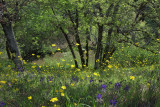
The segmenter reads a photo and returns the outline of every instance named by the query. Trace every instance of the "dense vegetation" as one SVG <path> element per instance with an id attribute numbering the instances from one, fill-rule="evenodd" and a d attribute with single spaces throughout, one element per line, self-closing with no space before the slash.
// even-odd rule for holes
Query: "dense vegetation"
<path id="1" fill-rule="evenodd" d="M 2 26 L 0 28 L 0 99 L 0 106 L 13 107 L 47 107 L 51 106 L 58 107 L 127 107 L 159 107 L 160 103 L 160 72 L 159 74 L 160 66 L 160 14 L 160 1 L 156 0 L 31 0 L 0 0 L 0 22 Z"/>

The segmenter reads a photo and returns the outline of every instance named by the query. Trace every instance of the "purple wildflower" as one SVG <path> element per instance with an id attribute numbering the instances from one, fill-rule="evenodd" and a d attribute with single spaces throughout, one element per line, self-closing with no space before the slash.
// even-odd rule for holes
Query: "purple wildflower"
<path id="1" fill-rule="evenodd" d="M 126 91 L 128 91 L 130 87 L 127 85 L 126 85 L 124 89 Z"/>
<path id="2" fill-rule="evenodd" d="M 99 80 L 99 82 L 102 82 L 102 80 Z"/>
<path id="3" fill-rule="evenodd" d="M 104 84 L 105 85 L 101 84 L 101 89 L 106 89 L 107 86 Z"/>
<path id="4" fill-rule="evenodd" d="M 72 80 L 78 82 L 79 80 L 77 76 L 72 76 Z"/>
<path id="5" fill-rule="evenodd" d="M 102 99 L 102 94 L 97 94 L 97 99 Z"/>
<path id="6" fill-rule="evenodd" d="M 4 102 L 0 102 L 0 107 L 2 107 L 6 104 Z"/>
<path id="7" fill-rule="evenodd" d="M 113 99 L 111 100 L 110 101 L 110 105 L 111 105 L 115 106 L 117 102 L 117 101 L 113 95 Z"/>
<path id="8" fill-rule="evenodd" d="M 116 89 L 118 89 L 122 86 L 118 83 L 116 83 L 115 86 Z"/>

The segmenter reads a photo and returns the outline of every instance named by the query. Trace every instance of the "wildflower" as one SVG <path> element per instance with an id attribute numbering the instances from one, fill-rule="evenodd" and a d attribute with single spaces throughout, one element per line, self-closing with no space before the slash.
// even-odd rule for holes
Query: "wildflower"
<path id="1" fill-rule="evenodd" d="M 61 93 L 61 96 L 64 96 L 64 93 Z"/>
<path id="2" fill-rule="evenodd" d="M 29 95 L 28 100 L 31 100 L 32 98 L 32 96 L 30 96 Z"/>
<path id="3" fill-rule="evenodd" d="M 0 56 L 2 53 L 3 52 L 0 52 Z"/>
<path id="4" fill-rule="evenodd" d="M 156 40 L 159 41 L 160 39 L 157 38 Z"/>
<path id="5" fill-rule="evenodd" d="M 60 51 L 62 49 L 59 48 L 56 50 Z"/>
<path id="6" fill-rule="evenodd" d="M 76 43 L 77 46 L 81 45 L 77 43 Z"/>
<path id="7" fill-rule="evenodd" d="M 103 102 L 102 95 L 103 94 L 97 94 L 97 102 L 103 103 L 101 102 Z"/>
<path id="8" fill-rule="evenodd" d="M 58 101 L 58 99 L 56 96 L 55 98 L 53 98 L 49 101 L 54 102 Z"/>
<path id="9" fill-rule="evenodd" d="M 64 91 L 61 89 L 58 91 L 62 93 Z"/>
<path id="10" fill-rule="evenodd" d="M 134 44 L 137 46 L 140 44 L 138 42 Z"/>
<path id="11" fill-rule="evenodd" d="M 150 83 L 147 83 L 147 87 L 149 88 L 150 87 Z"/>
<path id="12" fill-rule="evenodd" d="M 116 89 L 120 88 L 122 86 L 118 83 L 116 83 L 115 86 Z"/>
<path id="13" fill-rule="evenodd" d="M 55 47 L 57 45 L 53 44 L 52 43 L 52 47 Z"/>
<path id="14" fill-rule="evenodd" d="M 133 80 L 136 78 L 134 76 L 130 76 L 130 79 Z"/>
<path id="15" fill-rule="evenodd" d="M 79 80 L 77 76 L 72 76 L 72 80 L 78 82 Z"/>
<path id="16" fill-rule="evenodd" d="M 58 107 L 58 105 L 54 104 L 54 107 Z"/>
<path id="17" fill-rule="evenodd" d="M 102 80 L 99 80 L 99 82 L 102 82 Z"/>
<path id="18" fill-rule="evenodd" d="M 77 106 L 76 102 L 75 104 L 74 102 L 74 106 Z"/>
<path id="19" fill-rule="evenodd" d="M 99 59 L 97 59 L 96 62 L 99 62 Z"/>
<path id="20" fill-rule="evenodd" d="M 64 90 L 66 89 L 66 86 L 64 86 L 60 87 Z"/>
<path id="21" fill-rule="evenodd" d="M 35 54 L 32 54 L 33 57 Z"/>
<path id="22" fill-rule="evenodd" d="M 66 60 L 62 59 L 63 62 Z"/>
<path id="23" fill-rule="evenodd" d="M 0 83 L 5 84 L 6 84 L 6 81 L 0 81 Z"/>
<path id="24" fill-rule="evenodd" d="M 106 89 L 107 86 L 104 84 L 105 85 L 101 84 L 101 89 Z"/>
<path id="25" fill-rule="evenodd" d="M 113 100 L 110 100 L 110 105 L 111 105 L 115 106 L 117 102 L 115 99 L 111 99 Z"/>
<path id="26" fill-rule="evenodd" d="M 44 107 L 46 106 L 41 106 Z"/>
<path id="27" fill-rule="evenodd" d="M 98 75 L 96 72 L 92 73 L 96 76 Z"/>
<path id="28" fill-rule="evenodd" d="M 108 68 L 112 68 L 112 65 L 108 65 Z"/>
<path id="29" fill-rule="evenodd" d="M 74 86 L 74 83 L 71 83 L 71 86 Z"/>
<path id="30" fill-rule="evenodd" d="M 109 83 L 110 84 L 112 84 L 111 80 Z"/>
<path id="31" fill-rule="evenodd" d="M 76 65 L 71 65 L 71 68 L 74 68 L 75 66 Z"/>
<path id="32" fill-rule="evenodd" d="M 40 55 L 37 55 L 37 58 L 40 58 Z"/>
<path id="33" fill-rule="evenodd" d="M 101 84 L 101 91 L 104 93 L 106 93 L 106 87 L 108 87 L 104 84 L 105 85 Z"/>
<path id="34" fill-rule="evenodd" d="M 37 67 L 36 66 L 32 66 L 33 69 Z"/>
<path id="35" fill-rule="evenodd" d="M 130 87 L 127 85 L 126 85 L 124 89 L 126 91 L 128 91 Z"/>
<path id="36" fill-rule="evenodd" d="M 6 104 L 4 102 L 0 102 L 0 106 L 2 107 Z"/>

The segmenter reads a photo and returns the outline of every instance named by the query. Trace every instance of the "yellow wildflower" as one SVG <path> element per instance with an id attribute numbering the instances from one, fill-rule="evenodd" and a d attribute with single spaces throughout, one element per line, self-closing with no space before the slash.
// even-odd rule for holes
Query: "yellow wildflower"
<path id="1" fill-rule="evenodd" d="M 52 43 L 52 47 L 55 47 L 57 45 L 53 44 Z"/>
<path id="2" fill-rule="evenodd" d="M 61 89 L 58 91 L 62 93 L 64 91 Z"/>
<path id="3" fill-rule="evenodd" d="M 0 52 L 0 56 L 2 53 L 3 52 Z"/>
<path id="4" fill-rule="evenodd" d="M 0 83 L 5 84 L 6 84 L 6 81 L 0 81 Z"/>
<path id="5" fill-rule="evenodd" d="M 75 104 L 74 102 L 74 106 L 77 106 L 76 102 Z"/>
<path id="6" fill-rule="evenodd" d="M 81 45 L 77 43 L 76 43 L 77 46 Z"/>
<path id="7" fill-rule="evenodd" d="M 56 50 L 60 51 L 62 49 L 59 48 Z"/>
<path id="8" fill-rule="evenodd" d="M 130 76 L 130 79 L 133 80 L 136 78 L 134 76 Z"/>
<path id="9" fill-rule="evenodd" d="M 29 95 L 28 100 L 31 100 L 32 98 L 32 96 L 30 96 Z"/>
<path id="10" fill-rule="evenodd" d="M 66 60 L 62 59 L 63 62 Z"/>
<path id="11" fill-rule="evenodd" d="M 112 65 L 108 65 L 108 68 L 112 68 Z"/>
<path id="12" fill-rule="evenodd" d="M 71 65 L 71 68 L 74 68 L 75 66 L 76 65 Z"/>
<path id="13" fill-rule="evenodd" d="M 63 86 L 60 88 L 65 89 L 66 89 L 66 86 Z"/>
<path id="14" fill-rule="evenodd" d="M 55 98 L 53 98 L 49 101 L 54 102 L 58 101 L 58 99 L 56 96 Z"/>
<path id="15" fill-rule="evenodd" d="M 64 93 L 61 93 L 61 96 L 64 96 Z"/>
<path id="16" fill-rule="evenodd" d="M 33 57 L 35 54 L 32 54 Z"/>
<path id="17" fill-rule="evenodd" d="M 147 87 L 149 88 L 150 87 L 150 83 L 147 83 Z"/>
<path id="18" fill-rule="evenodd" d="M 71 83 L 71 86 L 74 86 L 74 83 Z"/>
<path id="19" fill-rule="evenodd" d="M 37 67 L 36 66 L 32 66 L 33 69 Z"/>
<path id="20" fill-rule="evenodd" d="M 93 74 L 97 76 L 98 75 L 95 71 Z"/>
<path id="21" fill-rule="evenodd" d="M 37 55 L 37 58 L 40 58 L 40 55 Z"/>

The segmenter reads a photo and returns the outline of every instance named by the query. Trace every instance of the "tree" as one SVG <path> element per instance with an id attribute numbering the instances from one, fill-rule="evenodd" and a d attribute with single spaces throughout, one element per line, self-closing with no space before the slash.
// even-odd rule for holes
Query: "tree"
<path id="1" fill-rule="evenodd" d="M 17 42 L 15 38 L 14 31 L 13 33 L 12 21 L 16 20 L 17 13 L 11 13 L 8 11 L 6 2 L 3 0 L 1 0 L 0 3 L 0 22 L 2 26 L 6 39 L 7 37 L 7 42 L 6 42 L 8 57 L 12 59 L 17 69 L 22 70 L 23 70 L 23 63 L 20 59 L 21 55 L 18 48 Z M 17 12 L 16 8 L 18 7 L 18 3 L 16 3 L 15 10 Z"/>

